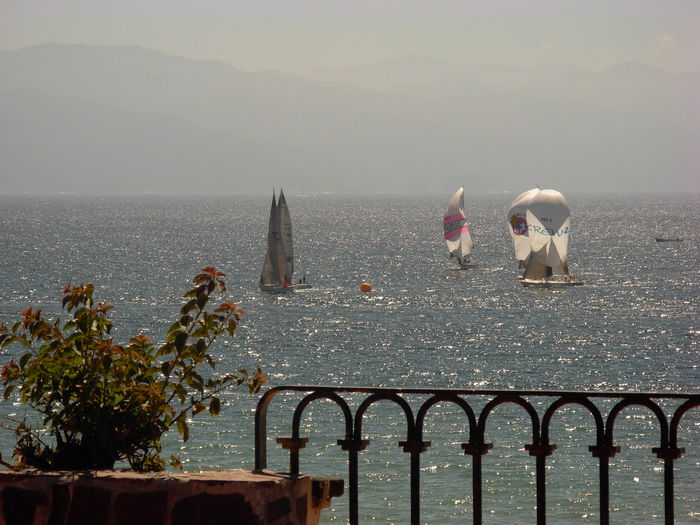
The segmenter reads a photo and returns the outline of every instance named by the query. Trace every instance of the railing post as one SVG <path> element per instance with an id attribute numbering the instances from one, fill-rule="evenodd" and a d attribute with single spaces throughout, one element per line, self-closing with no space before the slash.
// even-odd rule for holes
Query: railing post
<path id="1" fill-rule="evenodd" d="M 400 441 L 398 446 L 402 447 L 404 452 L 411 454 L 411 491 L 410 495 L 411 503 L 411 525 L 420 525 L 420 454 L 426 451 L 431 444 L 431 441 L 414 440 L 416 441 Z"/>
<path id="2" fill-rule="evenodd" d="M 652 452 L 659 458 L 664 460 L 664 493 L 665 525 L 673 525 L 675 521 L 674 510 L 674 461 L 682 456 L 686 449 L 669 446 L 666 447 L 658 447 L 652 448 Z"/>
<path id="3" fill-rule="evenodd" d="M 342 450 L 348 451 L 349 455 L 348 459 L 349 503 L 349 525 L 359 525 L 358 499 L 358 452 L 365 449 L 369 443 L 369 440 L 364 440 L 351 438 L 347 439 L 337 440 L 337 444 L 340 445 Z"/>
<path id="4" fill-rule="evenodd" d="M 277 443 L 282 445 L 283 449 L 290 451 L 290 475 L 295 476 L 299 475 L 299 449 L 305 448 L 308 438 L 304 437 L 279 437 L 275 439 Z"/>
<path id="5" fill-rule="evenodd" d="M 599 479 L 600 501 L 600 525 L 609 525 L 610 521 L 609 516 L 609 459 L 617 454 L 620 450 L 620 446 L 606 445 L 588 446 L 593 456 L 599 458 Z"/>
<path id="6" fill-rule="evenodd" d="M 490 443 L 485 443 L 463 443 L 461 446 L 465 453 L 472 456 L 473 469 L 472 476 L 473 514 L 473 525 L 482 525 L 483 521 L 482 478 L 482 456 L 488 453 L 494 446 Z"/>
<path id="7" fill-rule="evenodd" d="M 541 443 L 543 444 L 526 444 L 524 448 L 529 452 L 530 456 L 536 456 L 536 477 L 537 521 L 538 525 L 546 525 L 546 496 L 545 461 L 546 457 L 551 455 L 556 448 L 556 444 Z"/>

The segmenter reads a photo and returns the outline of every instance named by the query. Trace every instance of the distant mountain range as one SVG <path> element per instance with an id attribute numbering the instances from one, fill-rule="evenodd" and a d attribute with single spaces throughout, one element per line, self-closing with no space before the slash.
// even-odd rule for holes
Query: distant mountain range
<path id="1" fill-rule="evenodd" d="M 519 192 L 537 185 L 568 191 L 700 191 L 697 169 L 700 164 L 700 73 L 673 74 L 642 64 L 624 63 L 598 74 L 563 65 L 524 68 L 453 63 L 433 58 L 410 56 L 348 70 L 317 70 L 304 77 L 280 72 L 244 72 L 226 64 L 183 59 L 136 47 L 111 47 L 46 44 L 0 54 L 0 192 L 72 191 L 85 192 L 268 192 L 273 186 L 301 192 L 345 192 L 450 193 L 462 183 L 472 192 L 501 191 Z"/>

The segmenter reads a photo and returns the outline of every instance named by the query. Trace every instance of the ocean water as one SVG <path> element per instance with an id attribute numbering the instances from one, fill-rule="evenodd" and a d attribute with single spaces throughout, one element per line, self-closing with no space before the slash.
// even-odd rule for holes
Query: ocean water
<path id="1" fill-rule="evenodd" d="M 227 272 L 230 297 L 247 311 L 238 336 L 220 340 L 214 349 L 222 369 L 261 366 L 272 385 L 301 384 L 499 389 L 696 392 L 700 384 L 699 260 L 700 195 L 567 195 L 572 212 L 569 258 L 571 270 L 587 284 L 563 290 L 522 288 L 504 218 L 514 194 L 465 195 L 478 269 L 454 271 L 442 240 L 442 215 L 449 196 L 375 196 L 287 195 L 293 221 L 298 278 L 306 274 L 314 289 L 283 296 L 262 294 L 256 286 L 264 254 L 270 196 L 0 196 L 0 322 L 12 323 L 30 303 L 58 316 L 61 288 L 69 281 L 95 283 L 98 297 L 114 305 L 115 339 L 120 342 L 139 332 L 161 340 L 194 276 L 206 264 Z M 360 514 L 362 523 L 410 523 L 408 457 L 397 445 L 406 436 L 402 417 L 390 403 L 379 403 L 369 411 L 364 428 L 371 445 L 360 454 Z M 638 408 L 626 410 L 615 435 L 622 452 L 611 460 L 611 518 L 614 523 L 663 523 L 662 464 L 649 450 L 659 442 L 657 424 L 650 413 Z M 486 432 L 495 449 L 484 458 L 484 521 L 495 525 L 535 521 L 534 460 L 522 449 L 532 433 L 519 408 L 502 406 Z M 463 418 L 446 406 L 432 416 L 424 436 L 434 443 L 422 457 L 422 521 L 436 525 L 471 521 L 471 464 L 458 445 L 467 440 Z M 597 464 L 586 448 L 596 441 L 588 416 L 572 408 L 555 425 L 550 438 L 559 448 L 548 461 L 548 516 L 551 523 L 598 523 Z M 232 388 L 219 418 L 196 417 L 189 442 L 182 444 L 174 433 L 168 438 L 166 454 L 179 453 L 187 470 L 253 467 L 253 414 L 258 397 Z M 301 453 L 301 471 L 326 476 L 346 476 L 346 456 L 335 443 L 344 434 L 339 415 L 329 404 L 312 405 L 301 426 L 310 443 Z M 700 409 L 689 413 L 681 426 L 679 445 L 688 451 L 676 464 L 676 523 L 700 523 Z M 273 438 L 291 434 L 291 411 L 298 396 L 277 397 L 269 413 L 268 468 L 287 471 L 288 459 Z M 347 495 L 323 512 L 324 523 L 346 523 Z M 15 402 L 0 403 L 0 416 L 23 417 L 27 410 Z M 10 431 L 1 431 L 0 452 L 10 458 L 13 442 Z M 683 238 L 680 243 L 655 243 L 656 236 Z M 374 285 L 371 295 L 358 292 L 362 280 Z"/>

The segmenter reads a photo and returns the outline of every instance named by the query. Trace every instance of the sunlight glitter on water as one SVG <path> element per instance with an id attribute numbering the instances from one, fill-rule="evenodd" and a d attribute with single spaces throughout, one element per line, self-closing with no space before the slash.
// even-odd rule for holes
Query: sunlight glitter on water
<path id="1" fill-rule="evenodd" d="M 587 285 L 567 290 L 531 290 L 519 284 L 503 216 L 513 196 L 466 196 L 479 269 L 464 272 L 451 270 L 441 236 L 442 197 L 341 198 L 329 196 L 300 199 L 290 195 L 298 269 L 313 283 L 314 289 L 287 296 L 266 296 L 257 290 L 268 213 L 267 198 L 110 198 L 95 204 L 70 197 L 54 200 L 4 199 L 0 217 L 5 244 L 0 267 L 0 313 L 7 322 L 31 302 L 56 315 L 60 289 L 67 281 L 97 283 L 102 297 L 115 305 L 116 339 L 144 331 L 158 341 L 174 318 L 190 279 L 203 265 L 212 264 L 229 274 L 229 294 L 246 312 L 237 336 L 216 349 L 222 369 L 261 366 L 272 384 L 382 385 L 407 387 L 673 391 L 696 390 L 700 380 L 698 349 L 699 241 L 700 203 L 696 196 L 567 196 L 572 209 L 571 264 Z M 404 422 L 390 405 L 373 407 L 366 430 L 372 445 L 362 453 L 362 522 L 407 523 L 407 457 L 395 443 L 406 436 Z M 490 509 L 504 509 L 488 521 L 498 524 L 532 521 L 532 464 L 522 445 L 530 439 L 520 412 L 504 410 L 488 424 L 495 451 L 487 456 L 484 473 Z M 588 419 L 572 410 L 555 430 L 558 449 L 551 459 L 549 498 L 553 523 L 582 523 L 597 519 L 596 474 L 586 447 L 596 441 Z M 469 515 L 470 464 L 458 444 L 466 441 L 463 420 L 448 411 L 426 430 L 433 444 L 420 463 L 426 471 L 424 512 L 437 524 L 452 523 Z M 219 419 L 194 418 L 191 441 L 184 445 L 171 435 L 165 447 L 181 454 L 187 468 L 251 468 L 254 398 L 232 389 Z M 630 497 L 616 502 L 618 521 L 649 521 L 644 502 L 660 495 L 659 468 L 649 450 L 654 445 L 653 420 L 634 411 L 615 435 L 627 453 L 616 456 L 612 490 Z M 312 439 L 302 455 L 302 470 L 323 475 L 346 475 L 346 457 L 334 443 L 344 433 L 334 410 L 319 405 L 309 413 L 305 429 Z M 693 487 L 699 477 L 700 416 L 691 413 L 681 428 L 688 452 L 677 464 L 677 513 L 690 523 L 700 501 Z M 290 434 L 293 395 L 272 407 L 268 426 L 270 467 L 286 471 L 289 458 L 274 444 L 274 436 Z M 684 242 L 669 248 L 653 241 L 659 208 L 672 215 L 672 223 L 683 229 Z M 345 523 L 346 499 L 342 497 L 323 518 L 329 523 Z M 11 436 L 0 435 L 3 457 L 10 457 Z M 372 282 L 374 292 L 361 295 L 357 283 Z M 24 221 L 29 207 L 35 220 Z"/>

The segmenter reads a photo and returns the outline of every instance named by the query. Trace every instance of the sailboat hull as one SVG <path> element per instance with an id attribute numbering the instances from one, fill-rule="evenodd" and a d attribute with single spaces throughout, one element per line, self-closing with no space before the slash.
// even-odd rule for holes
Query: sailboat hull
<path id="1" fill-rule="evenodd" d="M 479 264 L 477 261 L 469 261 L 467 262 L 459 263 L 459 270 L 463 270 L 476 268 Z"/>
<path id="2" fill-rule="evenodd" d="M 570 279 L 521 279 L 523 286 L 532 287 L 555 287 L 557 288 L 562 287 L 575 286 L 579 286 L 584 284 L 584 282 L 568 278 Z"/>
<path id="3" fill-rule="evenodd" d="M 260 290 L 267 293 L 273 293 L 277 294 L 282 293 L 291 293 L 293 290 L 288 287 L 277 285 L 269 285 L 259 284 Z"/>
<path id="4" fill-rule="evenodd" d="M 312 288 L 312 285 L 307 283 L 300 283 L 286 286 L 278 285 L 273 285 L 259 284 L 260 290 L 267 293 L 274 293 L 278 294 L 285 293 L 290 293 L 299 290 L 309 289 Z"/>

